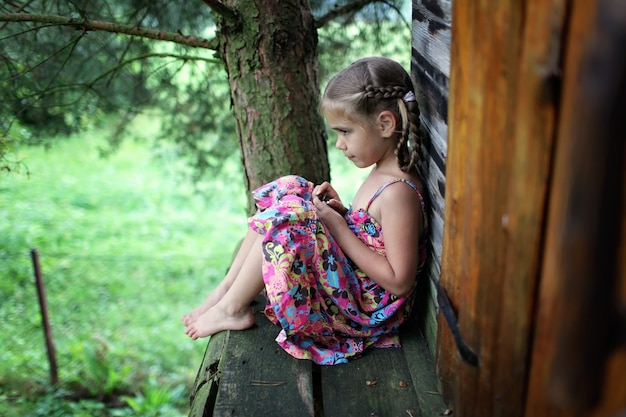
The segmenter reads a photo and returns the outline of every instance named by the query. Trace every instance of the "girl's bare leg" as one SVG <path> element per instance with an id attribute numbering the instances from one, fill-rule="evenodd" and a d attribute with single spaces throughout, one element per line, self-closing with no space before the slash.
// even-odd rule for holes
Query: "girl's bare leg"
<path id="1" fill-rule="evenodd" d="M 245 260 L 253 245 L 261 245 L 257 240 L 259 235 L 249 228 L 227 273 L 224 278 L 216 288 L 209 295 L 201 305 L 195 308 L 188 313 L 182 316 L 182 323 L 186 326 L 192 323 L 202 314 L 217 303 L 221 299 L 231 286 L 235 278 L 239 273 Z"/>
<path id="2" fill-rule="evenodd" d="M 251 327 L 254 323 L 254 316 L 250 305 L 256 296 L 260 293 L 264 286 L 262 274 L 262 237 L 258 234 L 239 271 L 239 272 L 226 292 L 218 302 L 203 313 L 193 322 L 187 325 L 185 333 L 194 339 L 211 335 L 223 330 L 242 330 Z"/>

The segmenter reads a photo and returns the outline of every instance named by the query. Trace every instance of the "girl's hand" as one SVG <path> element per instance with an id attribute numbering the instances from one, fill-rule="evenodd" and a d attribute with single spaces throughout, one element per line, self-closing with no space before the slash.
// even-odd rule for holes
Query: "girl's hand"
<path id="1" fill-rule="evenodd" d="M 322 216 L 323 220 L 325 216 L 323 212 L 329 207 L 343 217 L 347 211 L 347 208 L 342 203 L 336 191 L 327 181 L 313 188 L 313 202 Z M 327 205 L 326 209 L 323 205 Z M 325 215 L 329 215 L 328 211 Z"/>

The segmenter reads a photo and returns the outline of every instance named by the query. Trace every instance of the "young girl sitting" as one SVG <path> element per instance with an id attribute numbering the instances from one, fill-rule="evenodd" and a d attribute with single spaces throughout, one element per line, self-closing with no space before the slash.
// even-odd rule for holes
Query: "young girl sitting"
<path id="1" fill-rule="evenodd" d="M 350 207 L 346 208 L 331 185 L 326 182 L 316 186 L 303 178 L 295 176 L 283 177 L 252 192 L 259 211 L 249 219 L 249 229 L 225 278 L 203 304 L 184 316 L 185 333 L 194 339 L 211 335 L 223 330 L 244 330 L 255 324 L 250 302 L 265 288 L 266 302 L 265 313 L 269 320 L 283 327 L 276 340 L 283 349 L 296 358 L 310 359 L 319 364 L 338 364 L 359 356 L 366 348 L 399 346 L 398 328 L 408 316 L 413 301 L 417 275 L 425 259 L 426 212 L 423 199 L 424 187 L 416 168 L 419 144 L 419 113 L 410 76 L 397 62 L 380 57 L 357 60 L 330 80 L 321 100 L 321 109 L 328 124 L 338 134 L 336 147 L 359 168 L 374 167 L 358 190 Z"/>

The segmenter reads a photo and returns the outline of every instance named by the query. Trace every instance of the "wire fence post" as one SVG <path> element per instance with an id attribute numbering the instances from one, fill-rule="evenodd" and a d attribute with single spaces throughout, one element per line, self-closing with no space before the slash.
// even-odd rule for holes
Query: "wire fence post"
<path id="1" fill-rule="evenodd" d="M 31 248 L 31 257 L 33 265 L 42 320 L 47 349 L 48 359 L 49 363 L 50 379 L 52 385 L 56 386 L 58 382 L 58 372 L 56 360 L 56 355 L 48 313 L 44 284 L 40 265 L 38 252 L 36 248 Z"/>

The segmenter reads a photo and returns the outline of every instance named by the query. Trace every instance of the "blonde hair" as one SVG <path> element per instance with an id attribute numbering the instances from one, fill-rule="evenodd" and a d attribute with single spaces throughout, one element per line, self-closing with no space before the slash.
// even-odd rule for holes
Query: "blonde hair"
<path id="1" fill-rule="evenodd" d="M 401 125 L 396 153 L 398 165 L 402 171 L 407 172 L 413 169 L 419 161 L 420 137 L 419 109 L 415 97 L 413 85 L 411 78 L 404 68 L 398 63 L 390 59 L 381 57 L 367 57 L 354 62 L 332 78 L 328 83 L 321 100 L 321 109 L 335 109 L 340 108 L 346 115 L 373 122 L 381 111 L 390 111 Z"/>
<path id="2" fill-rule="evenodd" d="M 419 162 L 420 134 L 419 108 L 415 99 L 415 95 L 411 78 L 404 68 L 394 60 L 381 57 L 368 57 L 354 62 L 332 78 L 328 83 L 320 104 L 321 110 L 341 109 L 347 116 L 373 123 L 380 112 L 387 110 L 393 114 L 402 128 L 398 136 L 398 145 L 396 152 L 400 169 L 405 172 L 412 170 Z"/>

